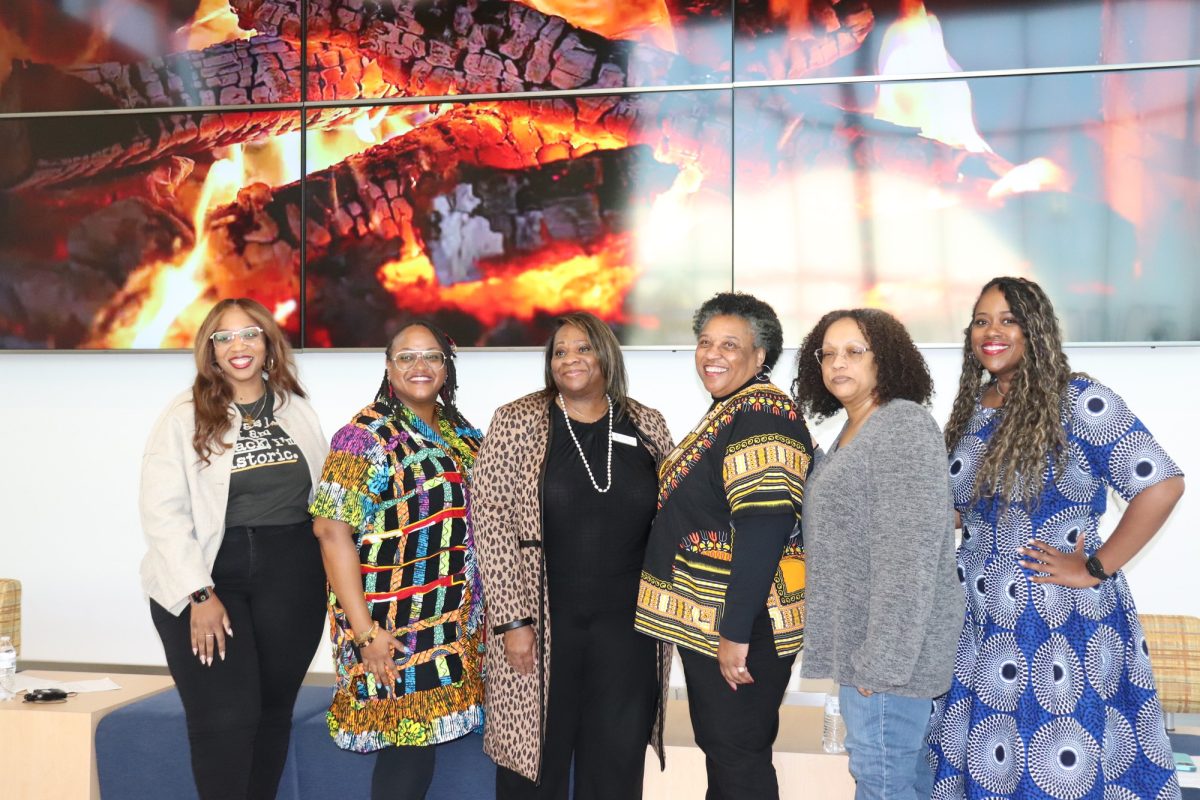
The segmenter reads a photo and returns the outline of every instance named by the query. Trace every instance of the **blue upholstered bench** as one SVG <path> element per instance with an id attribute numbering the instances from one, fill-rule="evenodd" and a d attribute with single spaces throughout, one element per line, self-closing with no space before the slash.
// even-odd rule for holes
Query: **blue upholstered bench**
<path id="1" fill-rule="evenodd" d="M 1194 735 L 1175 733 L 1171 733 L 1170 738 L 1173 751 L 1196 755 L 1200 755 L 1200 735 Z M 1184 788 L 1182 792 L 1183 800 L 1200 800 L 1200 789 Z"/>
<path id="2" fill-rule="evenodd" d="M 192 780 L 185 722 L 178 693 L 173 689 L 119 709 L 103 717 L 98 725 L 95 745 L 102 800 L 142 800 L 149 797 L 193 800 L 197 797 Z M 339 750 L 329 736 L 325 716 L 332 691 L 327 687 L 307 686 L 302 688 L 294 710 L 291 747 L 278 792 L 278 800 L 327 800 L 331 797 L 368 798 L 374 758 Z M 495 766 L 482 752 L 482 736 L 472 735 L 438 747 L 436 771 L 429 799 L 490 800 L 495 796 Z"/>

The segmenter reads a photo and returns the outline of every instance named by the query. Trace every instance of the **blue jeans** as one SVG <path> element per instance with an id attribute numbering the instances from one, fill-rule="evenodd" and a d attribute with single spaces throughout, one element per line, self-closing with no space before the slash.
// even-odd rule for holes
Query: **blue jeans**
<path id="1" fill-rule="evenodd" d="M 863 697 L 854 686 L 841 685 L 839 692 L 840 707 L 846 728 L 845 744 L 849 754 L 849 769 L 856 782 L 855 800 L 930 800 L 933 786 L 933 775 L 927 759 L 932 700 L 882 693 Z"/>

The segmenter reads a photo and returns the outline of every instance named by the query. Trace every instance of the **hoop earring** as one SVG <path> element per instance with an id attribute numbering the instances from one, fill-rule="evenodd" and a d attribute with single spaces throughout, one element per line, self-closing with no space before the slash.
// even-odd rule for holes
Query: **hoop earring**
<path id="1" fill-rule="evenodd" d="M 764 366 L 759 368 L 759 371 L 755 374 L 755 379 L 761 382 L 768 382 L 772 373 L 772 369 Z"/>

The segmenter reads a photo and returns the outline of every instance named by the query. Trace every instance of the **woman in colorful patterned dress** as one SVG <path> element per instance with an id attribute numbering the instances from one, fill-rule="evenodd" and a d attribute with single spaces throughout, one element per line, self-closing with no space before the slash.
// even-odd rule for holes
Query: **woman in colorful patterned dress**
<path id="1" fill-rule="evenodd" d="M 957 566 L 966 591 L 967 615 L 959 643 L 951 689 L 940 704 L 931 742 L 936 778 L 934 798 L 1069 798 L 1073 800 L 1164 799 L 1180 797 L 1145 641 L 1122 567 L 1156 534 L 1184 490 L 1180 470 L 1116 393 L 1093 379 L 1070 371 L 1052 304 L 1038 284 L 1019 278 L 996 278 L 983 288 L 967 331 L 959 390 L 945 434 L 950 453 L 950 475 L 963 530 Z M 1097 529 L 1110 486 L 1129 503 L 1115 530 L 1103 541 Z"/>
<path id="2" fill-rule="evenodd" d="M 693 318 L 695 370 L 713 402 L 708 412 L 660 466 L 658 504 L 638 593 L 637 630 L 678 646 L 687 684 L 689 709 L 696 740 L 706 757 L 709 798 L 768 800 L 779 797 L 777 778 L 772 762 L 772 747 L 778 731 L 778 712 L 803 636 L 804 562 L 799 526 L 804 484 L 813 456 L 810 435 L 791 398 L 768 380 L 782 349 L 782 331 L 777 315 L 768 304 L 746 293 L 719 293 L 704 303 Z"/>
<path id="3" fill-rule="evenodd" d="M 483 722 L 483 691 L 481 682 L 483 601 L 469 513 L 469 479 L 482 435 L 455 408 L 454 348 L 444 333 L 425 321 L 403 326 L 386 347 L 386 373 L 375 400 L 335 434 L 311 508 L 331 590 L 329 601 L 337 684 L 328 719 L 331 734 L 340 748 L 361 753 L 378 752 L 372 779 L 372 800 L 423 799 L 432 780 L 436 745 L 481 729 Z"/>

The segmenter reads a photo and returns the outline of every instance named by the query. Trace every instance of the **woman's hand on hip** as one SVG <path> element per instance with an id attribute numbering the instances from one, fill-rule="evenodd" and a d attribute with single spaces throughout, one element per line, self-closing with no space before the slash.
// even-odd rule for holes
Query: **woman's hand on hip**
<path id="1" fill-rule="evenodd" d="M 505 631 L 503 638 L 506 658 L 510 666 L 517 672 L 523 674 L 532 674 L 534 670 L 535 642 L 534 628 L 531 624 Z"/>
<path id="2" fill-rule="evenodd" d="M 1100 582 L 1088 572 L 1086 565 L 1087 558 L 1084 548 L 1084 537 L 1081 531 L 1078 537 L 1078 543 L 1073 551 L 1061 551 L 1040 540 L 1030 540 L 1026 546 L 1018 551 L 1022 558 L 1019 565 L 1036 573 L 1029 580 L 1039 583 L 1051 583 L 1074 588 L 1088 588 L 1096 586 Z"/>
<path id="3" fill-rule="evenodd" d="M 224 661 L 226 652 L 226 637 L 232 637 L 233 633 L 226 608 L 213 591 L 207 600 L 199 603 L 190 602 L 190 629 L 193 654 L 206 666 L 211 666 L 218 656 Z"/>
<path id="4" fill-rule="evenodd" d="M 719 640 L 717 655 L 717 659 L 722 676 L 732 690 L 736 691 L 738 685 L 755 683 L 746 666 L 746 661 L 749 645 L 733 642 L 722 636 Z"/>
<path id="5" fill-rule="evenodd" d="M 380 627 L 371 642 L 359 648 L 360 657 L 366 671 L 374 675 L 377 683 L 390 686 L 395 683 L 397 676 L 397 671 L 394 658 L 396 652 L 407 653 L 407 647 L 391 633 Z"/>

